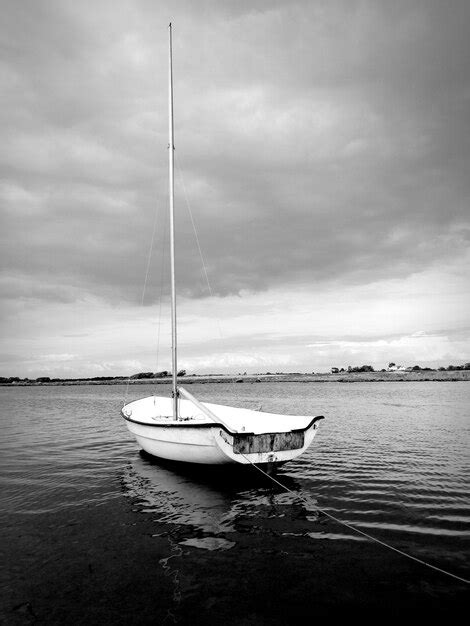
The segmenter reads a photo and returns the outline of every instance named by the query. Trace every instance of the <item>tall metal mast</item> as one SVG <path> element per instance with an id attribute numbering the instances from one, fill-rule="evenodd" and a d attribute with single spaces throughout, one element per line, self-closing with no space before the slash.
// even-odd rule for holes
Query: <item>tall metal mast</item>
<path id="1" fill-rule="evenodd" d="M 174 217 L 174 136 L 173 113 L 173 86 L 172 63 L 172 27 L 170 22 L 169 27 L 169 190 L 170 212 L 170 255 L 171 277 L 171 315 L 172 337 L 172 385 L 173 407 L 173 416 L 176 421 L 178 418 L 178 400 L 177 377 L 177 339 L 176 316 L 176 300 L 175 277 L 175 240 Z"/>

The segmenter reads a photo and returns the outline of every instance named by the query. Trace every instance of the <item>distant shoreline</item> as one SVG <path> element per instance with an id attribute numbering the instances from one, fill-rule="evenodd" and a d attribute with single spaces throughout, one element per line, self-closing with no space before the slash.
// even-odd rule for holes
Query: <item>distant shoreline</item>
<path id="1" fill-rule="evenodd" d="M 182 384 L 235 383 L 274 383 L 278 382 L 315 383 L 339 382 L 344 383 L 367 382 L 418 382 L 422 381 L 445 382 L 458 382 L 470 380 L 470 370 L 456 370 L 452 371 L 435 371 L 359 372 L 351 373 L 345 372 L 332 374 L 328 373 L 310 374 L 267 374 L 234 376 L 230 375 L 224 376 L 199 375 L 195 376 L 187 375 L 179 378 Z M 99 380 L 77 379 L 64 379 L 47 381 L 25 380 L 9 383 L 1 382 L 0 387 L 41 386 L 70 386 L 93 385 L 140 385 L 145 384 L 158 385 L 171 383 L 171 377 L 163 378 L 127 379 L 120 378 Z"/>

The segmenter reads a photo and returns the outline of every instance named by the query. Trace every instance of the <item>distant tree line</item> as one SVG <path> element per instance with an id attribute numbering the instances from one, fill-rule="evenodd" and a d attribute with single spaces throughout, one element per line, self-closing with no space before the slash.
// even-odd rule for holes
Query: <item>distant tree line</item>
<path id="1" fill-rule="evenodd" d="M 142 372 L 129 376 L 99 376 L 83 378 L 56 378 L 43 376 L 33 379 L 27 377 L 21 378 L 16 376 L 6 377 L 0 377 L 0 384 L 33 383 L 79 382 L 83 382 L 123 380 L 131 379 L 132 380 L 168 378 L 172 376 L 171 372 L 165 370 L 158 372 Z M 360 366 L 348 366 L 347 369 L 334 367 L 332 369 L 332 373 L 351 373 L 374 372 L 373 366 L 369 365 L 364 365 Z M 470 362 L 459 365 L 451 365 L 438 367 L 437 371 L 457 371 L 470 370 Z M 435 368 L 425 367 L 415 365 L 403 369 L 406 371 L 436 371 Z M 302 375 L 301 373 L 289 372 L 276 372 L 277 375 Z M 178 376 L 181 377 L 187 375 L 186 370 L 183 369 L 178 371 Z M 263 375 L 273 375 L 270 371 L 265 374 L 254 374 L 254 376 Z M 388 368 L 397 367 L 394 363 L 389 363 Z M 386 369 L 381 369 L 380 372 L 386 372 Z M 194 377 L 198 374 L 192 374 Z M 222 374 L 217 376 L 223 376 Z"/>
<path id="2" fill-rule="evenodd" d="M 99 376 L 83 378 L 53 378 L 46 376 L 42 376 L 35 379 L 15 377 L 0 377 L 0 384 L 29 383 L 52 383 L 56 382 L 97 381 L 105 381 L 134 379 L 145 379 L 166 378 L 172 376 L 171 372 L 167 371 L 155 372 L 157 373 L 147 372 L 143 372 L 129 376 Z M 181 377 L 186 375 L 186 370 L 183 369 L 178 372 L 178 376 Z"/>
<path id="3" fill-rule="evenodd" d="M 171 377 L 172 373 L 168 371 L 164 370 L 159 372 L 151 373 L 153 372 L 143 372 L 130 376 L 130 379 L 149 379 L 162 378 Z M 181 377 L 186 375 L 186 370 L 182 369 L 184 370 L 179 370 L 177 376 Z"/>
<path id="4" fill-rule="evenodd" d="M 35 379 L 31 379 L 27 377 L 23 378 L 17 377 L 0 377 L 0 384 L 5 383 L 16 383 L 20 382 L 33 383 L 45 383 L 64 382 L 87 381 L 96 381 L 119 380 L 125 380 L 128 378 L 125 376 L 101 376 L 82 378 L 55 378 L 46 376 L 42 376 Z"/>
<path id="5" fill-rule="evenodd" d="M 364 365 L 360 366 L 348 366 L 347 370 L 342 368 L 332 367 L 332 373 L 342 373 L 346 371 L 350 373 L 361 372 L 375 372 L 374 368 L 370 365 Z M 436 371 L 435 368 L 427 367 L 422 367 L 418 365 L 411 366 L 404 368 L 401 366 L 397 366 L 391 361 L 388 366 L 388 371 L 396 369 L 407 371 Z M 446 367 L 442 366 L 437 369 L 437 371 L 453 371 L 470 370 L 470 363 L 466 363 L 461 365 L 450 365 Z M 387 369 L 383 368 L 380 372 L 386 372 Z"/>

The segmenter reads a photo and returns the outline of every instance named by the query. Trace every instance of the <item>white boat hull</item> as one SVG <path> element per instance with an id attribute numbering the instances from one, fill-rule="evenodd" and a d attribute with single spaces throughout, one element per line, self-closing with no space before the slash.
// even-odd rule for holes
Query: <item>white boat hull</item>
<path id="1" fill-rule="evenodd" d="M 128 428 L 144 451 L 153 456 L 167 460 L 212 465 L 235 464 L 277 464 L 289 461 L 299 456 L 310 446 L 316 433 L 317 423 L 322 417 L 279 416 L 242 409 L 206 404 L 216 416 L 222 417 L 225 423 L 215 423 L 194 411 L 194 406 L 188 401 L 181 401 L 180 406 L 181 421 L 174 421 L 171 417 L 167 417 L 170 407 L 165 404 L 171 400 L 166 398 L 154 398 L 154 409 L 152 417 L 151 397 L 130 404 L 123 408 L 122 413 Z M 228 424 L 229 420 L 227 416 L 232 417 L 232 425 Z"/>

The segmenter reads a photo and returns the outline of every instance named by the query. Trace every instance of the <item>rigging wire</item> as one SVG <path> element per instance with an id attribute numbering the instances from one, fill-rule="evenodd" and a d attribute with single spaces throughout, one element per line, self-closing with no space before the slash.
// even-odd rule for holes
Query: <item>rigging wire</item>
<path id="1" fill-rule="evenodd" d="M 159 206 L 156 202 L 155 208 L 154 219 L 151 239 L 147 257 L 146 271 L 142 291 L 140 304 L 142 307 L 144 303 L 151 262 L 157 225 L 159 214 Z M 127 402 L 128 394 L 131 376 L 130 374 L 127 379 L 125 394 L 123 402 L 123 407 Z"/>
<path id="2" fill-rule="evenodd" d="M 321 513 L 330 519 L 339 524 L 346 527 L 352 531 L 361 535 L 373 542 L 374 542 L 422 565 L 437 571 L 443 574 L 470 585 L 470 581 L 464 578 L 429 563 L 397 548 L 377 538 L 334 516 L 315 504 L 313 506 Z M 308 505 L 313 505 L 308 500 L 299 493 L 292 490 L 269 474 L 242 453 L 240 453 L 252 466 L 283 489 L 301 500 Z"/>
<path id="3" fill-rule="evenodd" d="M 162 314 L 162 306 L 163 294 L 164 280 L 166 251 L 167 237 L 167 212 L 165 212 L 163 230 L 163 237 L 161 255 L 161 266 L 160 285 L 159 308 L 158 318 L 157 335 L 156 358 L 156 372 L 158 372 L 159 365 L 160 351 L 161 322 Z M 155 400 L 157 383 L 155 381 L 154 386 L 154 404 Z"/>
<path id="4" fill-rule="evenodd" d="M 187 208 L 190 218 L 199 253 L 209 294 L 211 298 L 214 298 L 214 294 L 210 282 L 208 273 L 197 230 L 190 204 L 184 181 L 182 169 L 179 160 L 177 151 L 175 149 L 175 158 L 177 169 L 181 184 Z M 215 318 L 215 322 L 216 322 L 220 339 L 223 340 L 224 338 L 222 331 L 220 320 L 216 315 Z M 235 374 L 230 382 L 234 385 L 236 380 Z"/>
<path id="5" fill-rule="evenodd" d="M 204 273 L 207 285 L 210 296 L 213 297 L 213 294 L 209 279 L 207 270 L 198 235 L 190 205 L 183 177 L 183 175 L 178 156 L 175 150 L 175 157 L 177 166 L 177 170 L 179 175 L 185 199 L 186 204 L 190 218 L 192 226 L 194 232 L 197 245 L 203 268 Z"/>

